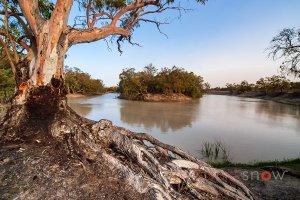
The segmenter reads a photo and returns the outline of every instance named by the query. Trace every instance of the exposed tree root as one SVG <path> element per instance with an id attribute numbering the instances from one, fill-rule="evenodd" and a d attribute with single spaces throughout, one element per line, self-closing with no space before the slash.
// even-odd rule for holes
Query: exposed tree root
<path id="1" fill-rule="evenodd" d="M 118 177 L 136 190 L 139 194 L 145 194 L 152 199 L 253 199 L 252 194 L 246 186 L 222 170 L 213 168 L 206 163 L 197 159 L 178 148 L 162 143 L 146 133 L 135 133 L 120 127 L 113 126 L 111 122 L 107 120 L 101 120 L 98 122 L 93 122 L 80 117 L 70 109 L 68 108 L 63 111 L 58 111 L 48 124 L 47 128 L 49 135 L 64 145 L 66 150 L 75 158 L 79 160 L 88 172 L 90 164 L 91 165 L 101 158 L 113 170 L 118 172 Z M 11 129 L 6 129 L 6 133 L 3 135 L 2 140 L 11 134 Z M 20 114 L 15 116 L 21 116 Z"/>
<path id="2" fill-rule="evenodd" d="M 127 159 L 129 158 L 134 164 L 139 166 L 146 174 L 148 176 L 167 191 L 172 198 L 177 198 L 182 197 L 182 192 L 184 192 L 186 197 L 196 196 L 198 198 L 202 197 L 208 199 L 204 194 L 209 194 L 213 198 L 224 198 L 224 197 L 236 199 L 251 199 L 253 198 L 250 191 L 240 182 L 228 174 L 221 170 L 213 168 L 204 162 L 196 159 L 178 148 L 164 144 L 147 134 L 143 133 L 134 133 L 125 129 L 112 126 L 110 121 L 103 120 L 93 125 L 94 129 L 93 128 L 94 133 L 101 132 L 101 128 L 100 130 L 94 127 L 108 127 L 102 130 L 105 134 L 99 137 L 109 138 L 111 148 Z M 161 195 L 168 199 L 164 191 Z M 149 142 L 150 144 L 146 145 L 145 141 Z"/>

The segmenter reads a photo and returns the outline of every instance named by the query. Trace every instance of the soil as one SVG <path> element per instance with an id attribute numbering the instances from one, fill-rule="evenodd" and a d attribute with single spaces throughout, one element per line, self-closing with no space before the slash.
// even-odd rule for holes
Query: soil
<path id="1" fill-rule="evenodd" d="M 147 199 L 147 197 L 139 194 L 132 188 L 124 183 L 115 171 L 110 169 L 107 165 L 104 160 L 99 160 L 91 165 L 87 165 L 67 154 L 64 148 L 54 141 L 50 142 L 49 138 L 32 138 L 30 142 L 26 142 L 19 141 L 12 144 L 1 144 L 0 153 L 0 199 L 90 199 Z M 86 166 L 94 166 L 93 169 L 87 169 Z"/>
<path id="2" fill-rule="evenodd" d="M 300 200 L 300 177 L 293 174 L 285 173 L 281 181 L 278 177 L 277 181 L 274 177 L 267 181 L 263 181 L 259 176 L 257 179 L 257 171 L 259 175 L 265 170 L 261 168 L 253 169 L 232 168 L 224 169 L 227 172 L 244 183 L 252 192 L 257 199 L 271 200 L 275 199 L 288 200 Z M 270 170 L 276 174 L 279 172 L 282 174 L 281 170 Z M 248 178 L 242 175 L 246 172 L 248 176 Z M 253 174 L 252 179 L 250 177 L 252 176 L 249 174 Z"/>

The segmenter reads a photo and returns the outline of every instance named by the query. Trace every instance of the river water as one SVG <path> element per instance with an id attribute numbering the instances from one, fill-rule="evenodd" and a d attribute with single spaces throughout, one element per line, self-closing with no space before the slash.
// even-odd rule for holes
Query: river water
<path id="1" fill-rule="evenodd" d="M 205 142 L 213 143 L 217 141 L 221 142 L 226 147 L 229 157 L 232 162 L 251 162 L 256 161 L 279 160 L 300 157 L 300 107 L 282 104 L 270 101 L 257 99 L 218 95 L 206 95 L 200 99 L 189 102 L 143 102 L 122 100 L 117 98 L 118 94 L 114 93 L 110 93 L 102 96 L 69 98 L 69 105 L 80 115 L 93 120 L 107 119 L 111 120 L 114 124 L 138 132 L 145 132 L 166 143 L 177 146 L 200 158 L 202 157 L 201 150 Z"/>

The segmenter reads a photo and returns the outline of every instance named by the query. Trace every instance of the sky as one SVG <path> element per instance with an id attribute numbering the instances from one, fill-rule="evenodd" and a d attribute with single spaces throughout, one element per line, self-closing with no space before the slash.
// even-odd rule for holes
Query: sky
<path id="1" fill-rule="evenodd" d="M 236 83 L 246 80 L 254 84 L 259 78 L 279 74 L 279 62 L 269 58 L 267 49 L 272 38 L 284 28 L 300 27 L 300 0 L 210 0 L 203 6 L 190 1 L 184 1 L 184 6 L 193 10 L 182 14 L 180 19 L 176 11 L 161 14 L 156 17 L 162 20 L 168 19 L 171 23 L 160 27 L 167 37 L 158 32 L 155 26 L 150 24 L 144 24 L 133 33 L 133 41 L 139 43 L 142 47 L 135 46 L 125 43 L 122 47 L 123 53 L 120 55 L 115 44 L 109 44 L 109 49 L 105 40 L 92 43 L 75 45 L 68 50 L 65 65 L 72 67 L 77 67 L 90 74 L 94 78 L 101 79 L 106 86 L 114 86 L 118 84 L 120 74 L 124 68 L 134 68 L 138 71 L 142 70 L 145 66 L 151 63 L 159 69 L 163 67 L 171 67 L 175 65 L 202 76 L 205 82 L 209 82 L 212 87 L 223 86 L 227 83 Z M 71 16 L 75 15 L 77 11 L 72 11 Z"/>

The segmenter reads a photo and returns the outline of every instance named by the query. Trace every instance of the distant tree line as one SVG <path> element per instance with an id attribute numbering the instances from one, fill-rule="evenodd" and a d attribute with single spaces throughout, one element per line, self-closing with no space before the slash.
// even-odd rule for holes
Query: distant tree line
<path id="1" fill-rule="evenodd" d="M 168 95 L 176 93 L 183 94 L 190 97 L 194 98 L 198 98 L 202 96 L 203 90 L 203 78 L 197 75 L 192 72 L 187 71 L 182 68 L 179 68 L 175 66 L 171 68 L 163 68 L 159 71 L 151 64 L 143 68 L 144 70 L 136 73 L 134 68 L 126 69 L 125 68 L 119 76 L 120 81 L 118 85 L 119 87 L 118 91 L 121 93 L 121 97 L 128 99 L 135 100 L 140 100 L 144 94 L 164 94 Z"/>
<path id="2" fill-rule="evenodd" d="M 78 93 L 86 95 L 93 95 L 102 94 L 105 92 L 105 88 L 102 80 L 98 79 L 95 79 L 91 78 L 90 74 L 87 73 L 82 71 L 78 68 L 74 67 L 75 68 L 65 67 L 65 85 L 69 94 Z"/>
<path id="3" fill-rule="evenodd" d="M 260 92 L 267 95 L 270 94 L 274 94 L 290 92 L 300 92 L 300 82 L 292 82 L 285 77 L 285 76 L 274 75 L 270 77 L 261 78 L 254 84 L 249 83 L 245 80 L 238 84 L 234 83 L 233 84 L 227 83 L 226 86 L 227 87 L 219 88 L 220 87 L 209 89 L 209 91 L 229 91 L 231 95 L 232 94 L 241 94 L 243 93 L 252 91 L 253 92 Z"/>

